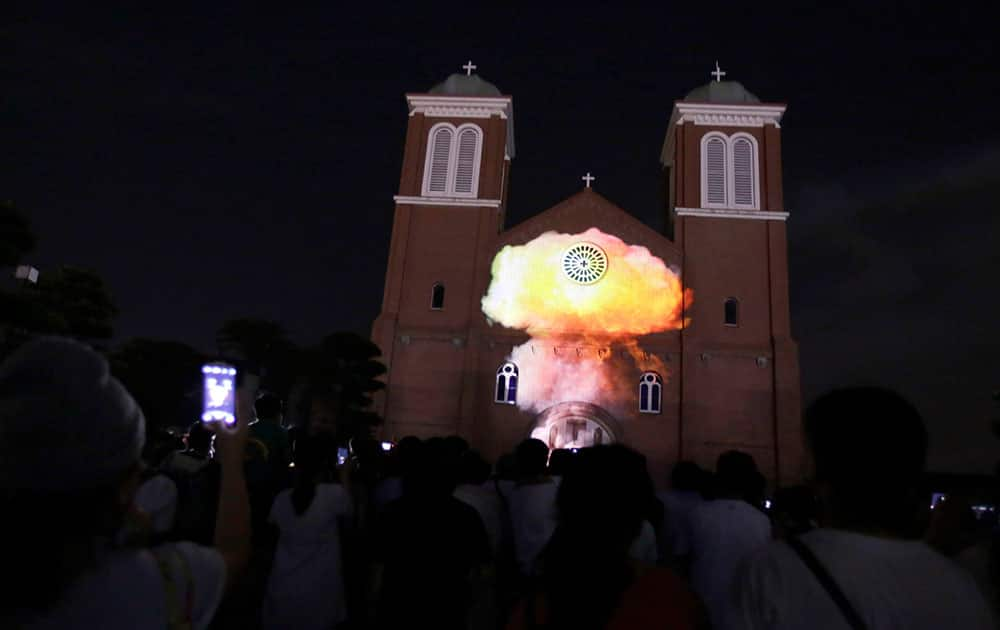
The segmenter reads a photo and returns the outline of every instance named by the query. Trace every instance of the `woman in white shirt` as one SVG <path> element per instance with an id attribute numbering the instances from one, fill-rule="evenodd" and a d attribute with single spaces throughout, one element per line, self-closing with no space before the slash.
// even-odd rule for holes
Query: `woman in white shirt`
<path id="1" fill-rule="evenodd" d="M 342 567 L 340 526 L 353 514 L 353 504 L 344 484 L 318 483 L 336 453 L 336 443 L 325 434 L 300 439 L 296 448 L 296 481 L 294 487 L 278 494 L 271 509 L 270 520 L 280 531 L 262 615 L 263 628 L 331 629 L 346 619 L 346 605 Z M 343 466 L 342 479 L 346 481 L 348 466 Z"/>

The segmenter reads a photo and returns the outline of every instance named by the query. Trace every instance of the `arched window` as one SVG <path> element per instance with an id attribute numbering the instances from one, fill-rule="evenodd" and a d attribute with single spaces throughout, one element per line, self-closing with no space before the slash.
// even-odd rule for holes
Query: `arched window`
<path id="1" fill-rule="evenodd" d="M 517 395 L 518 369 L 514 363 L 506 362 L 498 368 L 496 375 L 496 379 L 495 402 L 505 404 L 515 404 Z"/>
<path id="2" fill-rule="evenodd" d="M 657 414 L 661 412 L 662 394 L 662 388 L 663 382 L 661 377 L 656 372 L 645 372 L 640 376 L 639 391 L 639 411 L 642 413 L 652 413 Z"/>
<path id="3" fill-rule="evenodd" d="M 444 306 L 445 292 L 445 288 L 443 284 L 439 283 L 435 283 L 432 288 L 431 309 L 438 310 L 442 310 Z"/>
<path id="4" fill-rule="evenodd" d="M 454 189 L 455 195 L 466 196 L 475 196 L 478 186 L 479 164 L 481 155 L 481 133 L 478 127 L 474 125 L 464 125 L 458 129 L 457 154 L 457 162 L 455 176 Z"/>
<path id="5" fill-rule="evenodd" d="M 724 307 L 724 322 L 726 326 L 739 326 L 739 300 L 734 297 L 730 297 L 725 300 Z"/>
<path id="6" fill-rule="evenodd" d="M 423 195 L 477 197 L 482 145 L 482 130 L 476 124 L 466 123 L 456 128 L 448 123 L 438 123 L 430 129 L 424 170 Z"/>
<path id="7" fill-rule="evenodd" d="M 425 170 L 424 187 L 425 192 L 443 194 L 447 192 L 448 186 L 454 129 L 451 125 L 444 123 L 433 127 L 430 133 Z"/>
<path id="8" fill-rule="evenodd" d="M 757 182 L 757 148 L 756 141 L 751 135 L 743 133 L 733 134 L 730 140 L 730 152 L 732 156 L 732 198 L 734 207 L 745 209 L 759 209 Z"/>
<path id="9" fill-rule="evenodd" d="M 727 174 L 729 163 L 727 137 L 720 133 L 710 133 L 703 136 L 701 155 L 702 164 L 701 191 L 703 207 L 726 207 L 728 199 L 728 179 Z"/>

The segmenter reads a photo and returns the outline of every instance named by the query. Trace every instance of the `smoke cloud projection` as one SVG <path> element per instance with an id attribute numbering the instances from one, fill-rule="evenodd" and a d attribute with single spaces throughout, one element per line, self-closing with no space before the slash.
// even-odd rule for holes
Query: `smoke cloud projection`
<path id="1" fill-rule="evenodd" d="M 669 372 L 659 357 L 648 355 L 638 346 L 638 336 L 683 327 L 683 309 L 691 303 L 691 293 L 683 289 L 678 275 L 644 247 L 630 245 L 593 227 L 582 234 L 545 233 L 525 245 L 504 247 L 493 260 L 491 283 L 481 307 L 490 322 L 525 331 L 533 338 L 513 350 L 509 359 L 519 366 L 518 407 L 537 413 L 560 401 L 586 401 L 617 412 L 633 400 L 622 395 L 637 389 L 639 372 L 653 370 L 666 380 Z"/>

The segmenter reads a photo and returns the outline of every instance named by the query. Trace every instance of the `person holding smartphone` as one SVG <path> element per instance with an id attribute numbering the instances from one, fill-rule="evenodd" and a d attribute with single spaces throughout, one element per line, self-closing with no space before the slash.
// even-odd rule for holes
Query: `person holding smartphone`
<path id="1" fill-rule="evenodd" d="M 216 452 L 221 464 L 221 481 L 213 548 L 186 542 L 166 544 L 146 550 L 116 547 L 114 538 L 131 506 L 141 470 L 140 456 L 145 437 L 145 418 L 132 396 L 111 374 L 106 360 L 88 347 L 66 338 L 41 338 L 25 345 L 0 365 L 0 488 L 3 492 L 4 518 L 0 520 L 0 543 L 8 573 L 0 593 L 0 626 L 31 629 L 60 628 L 204 628 L 209 625 L 224 593 L 246 567 L 250 546 L 250 514 L 242 463 L 251 398 L 241 392 L 236 396 L 234 424 L 212 423 Z"/>

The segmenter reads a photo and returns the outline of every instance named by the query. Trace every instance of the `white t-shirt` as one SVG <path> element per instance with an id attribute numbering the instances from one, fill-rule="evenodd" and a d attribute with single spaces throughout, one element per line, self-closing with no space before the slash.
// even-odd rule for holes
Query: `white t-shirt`
<path id="1" fill-rule="evenodd" d="M 137 488 L 134 500 L 135 506 L 150 517 L 152 531 L 159 534 L 168 532 L 173 528 L 178 498 L 178 490 L 176 484 L 165 475 L 157 474 L 147 480 Z"/>
<path id="2" fill-rule="evenodd" d="M 343 621 L 346 613 L 338 518 L 350 515 L 354 509 L 349 495 L 340 484 L 317 484 L 312 502 L 302 515 L 296 514 L 291 501 L 292 490 L 285 490 L 278 494 L 273 504 L 269 519 L 281 530 L 269 579 L 262 615 L 262 627 L 267 628 L 328 629 Z"/>
<path id="3" fill-rule="evenodd" d="M 690 552 L 690 514 L 693 509 L 704 502 L 700 494 L 692 491 L 683 491 L 671 490 L 657 494 L 664 506 L 664 535 L 663 547 L 665 552 L 669 552 L 675 556 L 687 556 Z"/>
<path id="4" fill-rule="evenodd" d="M 488 482 L 482 485 L 466 484 L 459 485 L 454 492 L 454 497 L 476 509 L 480 516 L 489 539 L 491 550 L 496 553 L 498 546 L 502 527 L 501 514 L 502 510 L 499 496 L 492 482 Z"/>
<path id="5" fill-rule="evenodd" d="M 517 562 L 521 571 L 526 574 L 531 574 L 538 555 L 548 542 L 556 527 L 556 510 L 555 501 L 559 485 L 556 480 L 550 479 L 545 481 L 514 486 L 510 495 L 510 507 Z"/>
<path id="6" fill-rule="evenodd" d="M 706 502 L 692 509 L 690 517 L 691 532 L 691 585 L 705 603 L 714 628 L 724 628 L 732 610 L 731 592 L 738 567 L 745 558 L 768 544 L 771 540 L 771 523 L 765 514 L 745 501 L 729 499 L 720 499 Z"/>
<path id="7" fill-rule="evenodd" d="M 896 540 L 831 529 L 818 529 L 800 537 L 829 573 L 870 629 L 944 630 L 973 630 L 993 628 L 991 614 L 972 577 L 950 560 L 919 541 Z M 849 627 L 842 613 L 814 575 L 788 545 L 778 542 L 755 554 L 741 571 L 736 595 L 740 611 L 738 628 L 841 630 Z"/>
<path id="8" fill-rule="evenodd" d="M 96 569 L 83 575 L 67 592 L 52 611 L 29 626 L 30 630 L 77 628 L 99 628 L 103 630 L 161 629 L 166 627 L 172 610 L 188 614 L 193 629 L 205 629 L 211 621 L 223 595 L 226 571 L 222 556 L 213 548 L 183 542 L 158 546 L 153 550 L 114 550 L 103 553 Z M 173 605 L 168 604 L 168 588 L 157 558 L 163 558 L 173 587 Z"/>

